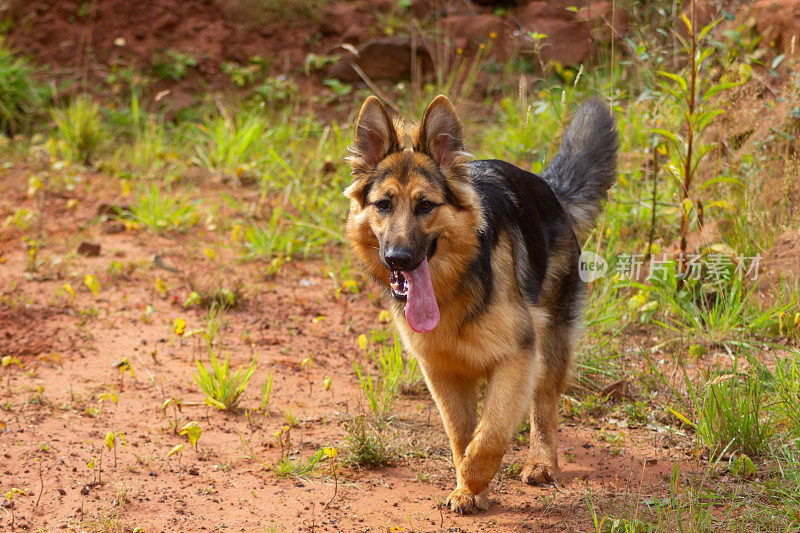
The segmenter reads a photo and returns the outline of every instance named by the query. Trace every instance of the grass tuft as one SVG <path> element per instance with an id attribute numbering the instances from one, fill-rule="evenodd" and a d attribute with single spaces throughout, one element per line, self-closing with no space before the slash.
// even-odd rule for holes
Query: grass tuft
<path id="1" fill-rule="evenodd" d="M 210 364 L 209 370 L 201 361 L 197 361 L 197 373 L 193 375 L 195 380 L 214 406 L 224 410 L 234 410 L 238 405 L 242 394 L 248 382 L 254 371 L 257 357 L 253 359 L 248 367 L 242 366 L 232 373 L 229 364 L 229 356 L 222 363 L 218 361 L 212 350 L 209 350 Z"/>

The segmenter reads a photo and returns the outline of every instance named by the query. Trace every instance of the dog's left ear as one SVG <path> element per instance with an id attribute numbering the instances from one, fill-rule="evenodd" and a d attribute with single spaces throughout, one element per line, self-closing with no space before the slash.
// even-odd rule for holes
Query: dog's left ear
<path id="1" fill-rule="evenodd" d="M 463 163 L 465 158 L 462 128 L 455 111 L 448 98 L 444 95 L 439 95 L 430 103 L 425 112 L 419 129 L 415 150 L 428 154 L 436 160 L 442 169 L 452 168 Z"/>

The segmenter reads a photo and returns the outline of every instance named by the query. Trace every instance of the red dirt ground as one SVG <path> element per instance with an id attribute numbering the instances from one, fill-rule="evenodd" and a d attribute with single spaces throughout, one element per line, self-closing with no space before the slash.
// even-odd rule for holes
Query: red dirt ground
<path id="1" fill-rule="evenodd" d="M 333 446 L 346 456 L 344 421 L 363 410 L 363 400 L 352 362 L 368 365 L 369 358 L 357 346 L 358 335 L 378 327 L 379 302 L 372 286 L 355 295 L 340 296 L 323 260 L 296 261 L 283 267 L 274 279 L 265 279 L 263 263 L 236 261 L 214 233 L 196 228 L 190 234 L 160 237 L 138 232 L 109 233 L 94 218 L 98 205 L 118 197 L 101 174 L 86 174 L 82 186 L 65 196 L 52 195 L 46 210 L 44 265 L 36 274 L 24 271 L 28 255 L 21 243 L 26 233 L 9 225 L 0 232 L 0 355 L 18 356 L 23 368 L 11 364 L 0 373 L 0 489 L 18 488 L 26 492 L 13 500 L 16 525 L 32 530 L 165 531 L 242 530 L 313 531 L 481 531 L 550 530 L 583 531 L 592 527 L 588 498 L 605 503 L 665 495 L 675 458 L 689 464 L 686 454 L 649 429 L 629 430 L 611 420 L 565 421 L 561 428 L 561 480 L 559 486 L 530 487 L 519 482 L 512 465 L 525 459 L 526 442 L 512 445 L 492 491 L 490 511 L 476 516 L 460 516 L 438 508 L 455 484 L 448 446 L 435 407 L 426 392 L 401 398 L 388 442 L 402 451 L 393 466 L 376 470 L 343 467 L 336 496 L 326 509 L 335 489 L 326 464 L 310 478 L 279 479 L 269 467 L 281 457 L 273 433 L 284 425 L 286 409 L 299 419 L 291 434 L 291 457 L 307 457 L 323 446 Z M 207 358 L 190 339 L 174 339 L 172 320 L 184 316 L 189 330 L 202 327 L 206 311 L 182 309 L 190 280 L 243 280 L 244 304 L 228 312 L 216 349 L 240 366 L 257 354 L 258 365 L 242 402 L 243 412 L 225 413 L 207 408 L 193 378 L 195 354 Z M 34 208 L 26 195 L 27 170 L 14 167 L 0 171 L 0 221 L 21 205 Z M 160 414 L 161 403 L 174 396 L 184 402 L 178 425 L 196 419 L 203 431 L 196 451 L 169 427 L 174 413 Z M 116 461 L 107 449 L 102 454 L 102 484 L 88 462 L 99 463 L 107 431 L 121 431 L 126 442 L 118 445 Z M 269 416 L 257 412 L 262 381 L 271 370 L 275 377 Z M 102 244 L 99 257 L 84 257 L 73 253 L 82 239 Z M 151 260 L 155 252 L 185 273 L 175 274 L 155 267 Z M 91 272 L 100 280 L 100 292 L 96 300 L 81 281 Z M 115 363 L 127 358 L 136 374 L 122 379 Z M 12 511 L 6 503 L 0 516 L 0 530 L 9 530 Z M 625 435 L 618 450 L 602 435 Z M 110 279 L 110 262 L 116 261 L 125 274 Z M 180 458 L 167 454 L 177 443 L 186 445 Z M 67 196 L 80 200 L 76 211 L 66 209 Z M 213 261 L 202 250 L 209 245 L 220 251 Z M 74 300 L 62 288 L 68 281 L 77 293 Z M 165 283 L 165 296 L 156 289 L 158 277 Z M 306 371 L 300 367 L 305 357 L 314 359 Z M 324 391 L 324 378 L 332 377 L 331 391 Z M 210 189 L 202 192 L 204 199 L 219 193 Z M 102 397 L 115 391 L 118 403 Z"/>
<path id="2" fill-rule="evenodd" d="M 180 101 L 210 90 L 234 88 L 228 75 L 222 72 L 222 65 L 228 61 L 246 66 L 252 57 L 259 56 L 269 65 L 270 75 L 287 74 L 293 76 L 302 88 L 310 82 L 316 87 L 316 77 L 303 77 L 305 56 L 312 51 L 320 55 L 334 53 L 342 42 L 356 44 L 380 32 L 374 13 L 387 10 L 388 1 L 374 0 L 358 2 L 322 2 L 313 9 L 291 14 L 296 2 L 276 3 L 279 19 L 273 12 L 253 13 L 243 9 L 256 4 L 229 0 L 105 0 L 86 2 L 80 0 L 38 1 L 11 0 L 4 11 L 0 4 L 0 17 L 12 20 L 7 39 L 9 44 L 48 68 L 48 75 L 82 80 L 81 89 L 102 92 L 102 84 L 114 69 L 132 65 L 148 73 L 158 57 L 171 50 L 191 56 L 198 63 L 187 70 L 186 77 L 179 81 L 155 79 L 151 91 L 172 90 L 168 98 Z"/>

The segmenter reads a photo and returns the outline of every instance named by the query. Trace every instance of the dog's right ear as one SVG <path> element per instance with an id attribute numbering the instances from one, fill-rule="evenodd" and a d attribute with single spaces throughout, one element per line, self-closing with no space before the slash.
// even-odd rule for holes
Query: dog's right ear
<path id="1" fill-rule="evenodd" d="M 370 96 L 363 104 L 357 120 L 354 144 L 350 147 L 351 155 L 347 158 L 354 172 L 371 170 L 388 154 L 398 149 L 398 141 L 397 134 L 392 121 L 384 106 L 376 96 Z"/>
<path id="2" fill-rule="evenodd" d="M 350 186 L 345 190 L 345 195 L 358 201 L 363 207 L 365 203 L 364 190 L 367 184 L 367 174 L 388 154 L 398 149 L 398 142 L 397 133 L 390 117 L 380 100 L 374 95 L 367 98 L 361 109 L 357 120 L 354 143 L 350 148 L 350 154 L 347 158 L 353 171 L 354 179 Z"/>

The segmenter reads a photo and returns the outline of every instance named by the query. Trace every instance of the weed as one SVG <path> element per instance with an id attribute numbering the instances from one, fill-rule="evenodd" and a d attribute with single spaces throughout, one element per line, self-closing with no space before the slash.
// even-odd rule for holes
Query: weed
<path id="1" fill-rule="evenodd" d="M 760 380 L 756 377 L 743 378 L 736 374 L 726 374 L 718 377 L 707 384 L 700 413 L 700 419 L 697 425 L 698 436 L 714 457 L 726 452 L 737 452 L 752 456 L 762 455 L 768 451 L 768 447 L 776 429 L 772 413 L 766 409 L 764 387 Z"/>
<path id="2" fill-rule="evenodd" d="M 197 65 L 197 60 L 192 56 L 188 54 L 174 50 L 168 50 L 163 54 L 156 56 L 153 65 L 153 70 L 158 77 L 175 81 L 179 81 L 187 75 L 189 69 Z"/>
<path id="3" fill-rule="evenodd" d="M 353 365 L 369 407 L 376 420 L 381 421 L 385 420 L 390 417 L 393 412 L 393 408 L 399 392 L 399 375 L 395 374 L 384 374 L 376 379 L 362 371 L 361 368 L 355 361 Z"/>
<path id="4" fill-rule="evenodd" d="M 363 415 L 359 415 L 344 423 L 344 428 L 346 432 L 346 440 L 348 447 L 348 462 L 355 465 L 376 468 L 392 464 L 392 453 L 386 442 L 386 438 L 383 432 L 384 428 L 377 428 L 366 419 Z"/>
<path id="5" fill-rule="evenodd" d="M 650 410 L 648 404 L 641 400 L 636 400 L 636 401 L 625 403 L 623 409 L 630 425 L 637 426 L 645 424 L 647 421 L 647 415 Z"/>
<path id="6" fill-rule="evenodd" d="M 270 135 L 267 123 L 259 114 L 252 112 L 232 116 L 223 110 L 221 114 L 207 118 L 197 127 L 198 142 L 195 146 L 195 159 L 196 163 L 212 172 L 220 180 L 232 179 L 236 181 L 250 169 L 257 167 L 263 157 L 263 148 Z"/>
<path id="7" fill-rule="evenodd" d="M 181 420 L 178 414 L 182 412 L 183 403 L 180 399 L 173 397 L 164 401 L 161 406 L 160 409 L 162 416 L 166 417 L 168 408 L 172 407 L 173 418 L 169 422 L 172 433 L 177 434 L 179 433 Z"/>
<path id="8" fill-rule="evenodd" d="M 221 311 L 234 308 L 240 305 L 245 300 L 243 287 L 245 286 L 241 280 L 235 280 L 227 286 L 223 285 L 224 281 L 218 279 L 214 282 L 202 285 L 194 280 L 190 281 L 190 287 L 193 291 L 190 305 L 194 304 L 201 308 L 208 309 L 215 309 Z"/>
<path id="9" fill-rule="evenodd" d="M 278 478 L 302 478 L 313 474 L 318 464 L 325 456 L 322 448 L 305 460 L 300 456 L 293 460 L 286 456 L 281 458 L 278 462 L 273 465 L 273 471 Z"/>
<path id="10" fill-rule="evenodd" d="M 680 269 L 682 273 L 686 271 L 687 234 L 689 230 L 689 215 L 694 212 L 699 225 L 703 224 L 703 204 L 698 200 L 696 205 L 691 197 L 692 186 L 695 174 L 702 159 L 716 148 L 715 143 L 702 143 L 703 132 L 717 116 L 721 115 L 725 111 L 711 105 L 713 97 L 742 83 L 738 81 L 731 81 L 724 78 L 718 83 L 713 83 L 703 77 L 704 63 L 716 51 L 711 47 L 706 45 L 711 31 L 722 18 L 707 25 L 698 31 L 695 16 L 695 1 L 691 0 L 690 5 L 691 20 L 684 15 L 683 20 L 687 30 L 689 41 L 678 35 L 675 37 L 680 41 L 689 60 L 686 73 L 678 74 L 661 71 L 659 73 L 665 80 L 660 86 L 670 97 L 685 122 L 684 128 L 655 129 L 652 131 L 665 138 L 671 149 L 669 170 L 680 177 Z"/>
<path id="11" fill-rule="evenodd" d="M 564 416 L 570 416 L 578 418 L 595 417 L 600 416 L 607 411 L 607 406 L 604 399 L 600 394 L 594 393 L 586 394 L 580 401 L 570 397 L 565 397 L 565 401 L 562 404 Z"/>
<path id="12" fill-rule="evenodd" d="M 262 389 L 261 398 L 261 407 L 263 414 L 269 414 L 269 407 L 270 399 L 273 383 L 273 374 L 271 371 L 268 376 L 262 384 L 261 391 Z"/>
<path id="13" fill-rule="evenodd" d="M 65 108 L 55 108 L 50 112 L 55 125 L 58 137 L 55 152 L 69 162 L 82 164 L 87 166 L 91 165 L 91 160 L 105 137 L 102 125 L 98 104 L 94 103 L 88 95 L 81 95 L 73 99 Z"/>
<path id="14" fill-rule="evenodd" d="M 155 184 L 151 184 L 137 196 L 127 216 L 142 227 L 153 233 L 162 233 L 170 231 L 183 232 L 197 224 L 199 217 L 196 203 L 183 198 L 165 194 Z"/>
<path id="15" fill-rule="evenodd" d="M 774 385 L 776 390 L 777 401 L 774 407 L 775 412 L 784 427 L 785 426 L 790 436 L 795 439 L 800 439 L 800 363 L 796 352 L 792 352 L 792 357 L 777 359 L 774 375 Z"/>
<path id="16" fill-rule="evenodd" d="M 399 336 L 395 333 L 393 345 L 387 347 L 381 346 L 375 358 L 381 374 L 381 379 L 385 386 L 398 392 L 409 393 L 419 389 L 422 384 L 422 376 L 416 359 L 410 358 L 404 359 L 402 352 L 402 346 L 400 342 Z"/>
<path id="17" fill-rule="evenodd" d="M 257 357 L 252 360 L 249 367 L 241 366 L 232 373 L 229 364 L 229 356 L 223 363 L 219 363 L 212 350 L 209 350 L 210 370 L 198 359 L 197 364 L 197 373 L 193 375 L 195 380 L 206 395 L 212 405 L 223 410 L 232 410 L 237 407 L 241 396 L 255 368 Z"/>
<path id="18" fill-rule="evenodd" d="M 15 55 L 0 38 L 0 132 L 11 136 L 27 128 L 35 117 L 40 112 L 45 100 L 45 90 L 35 82 L 35 70 L 25 58 Z"/>
<path id="19" fill-rule="evenodd" d="M 276 76 L 264 79 L 262 83 L 253 89 L 253 95 L 257 102 L 263 104 L 268 108 L 273 109 L 279 104 L 288 102 L 296 98 L 298 90 L 297 84 L 292 80 L 284 76 Z"/>

